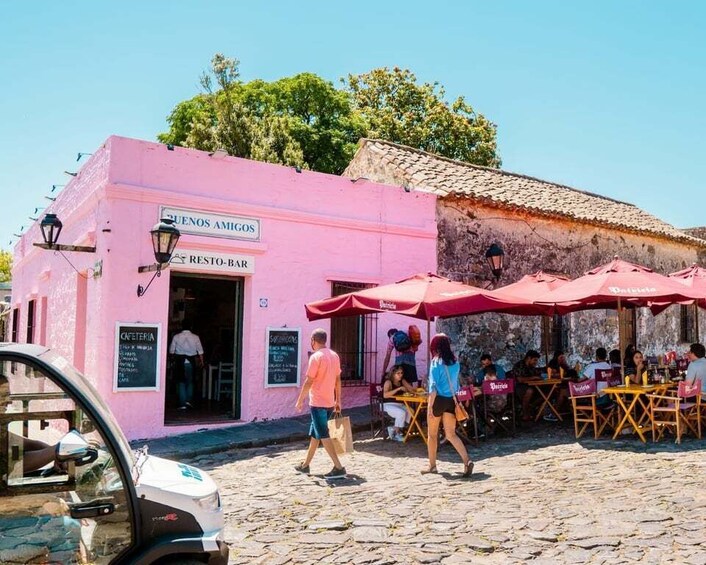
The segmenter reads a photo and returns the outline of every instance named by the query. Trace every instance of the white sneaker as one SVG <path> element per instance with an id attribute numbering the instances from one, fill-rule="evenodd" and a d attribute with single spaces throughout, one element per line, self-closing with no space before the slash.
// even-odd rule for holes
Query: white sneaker
<path id="1" fill-rule="evenodd" d="M 393 440 L 399 442 L 404 442 L 404 436 L 400 433 L 393 435 L 392 438 Z"/>
<path id="2" fill-rule="evenodd" d="M 388 426 L 387 428 L 388 438 L 393 439 L 394 439 L 395 434 L 396 435 L 394 431 L 394 427 L 392 426 Z"/>

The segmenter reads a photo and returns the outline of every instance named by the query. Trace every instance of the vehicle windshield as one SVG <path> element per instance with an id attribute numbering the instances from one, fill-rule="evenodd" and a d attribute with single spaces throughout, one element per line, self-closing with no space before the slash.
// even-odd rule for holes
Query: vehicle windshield
<path id="1" fill-rule="evenodd" d="M 126 438 L 117 423 L 109 408 L 90 382 L 79 372 L 64 358 L 51 350 L 48 350 L 40 355 L 41 359 L 55 368 L 65 376 L 67 380 L 73 384 L 77 389 L 81 391 L 86 400 L 96 411 L 107 427 L 116 439 L 118 444 L 118 448 L 131 468 L 135 463 L 135 456 Z"/>

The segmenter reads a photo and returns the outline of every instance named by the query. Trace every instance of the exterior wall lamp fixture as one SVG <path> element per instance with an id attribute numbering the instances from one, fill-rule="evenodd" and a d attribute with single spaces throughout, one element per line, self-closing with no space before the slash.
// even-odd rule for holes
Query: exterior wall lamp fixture
<path id="1" fill-rule="evenodd" d="M 57 251 L 84 252 L 93 253 L 97 250 L 95 246 L 83 246 L 67 245 L 57 244 L 63 225 L 55 213 L 47 213 L 42 220 L 40 224 L 40 228 L 44 242 L 42 243 L 34 243 L 33 245 L 44 249 Z"/>
<path id="2" fill-rule="evenodd" d="M 504 265 L 504 252 L 500 246 L 496 243 L 494 243 L 486 250 L 485 257 L 496 281 L 499 279 L 502 273 Z"/>
<path id="3" fill-rule="evenodd" d="M 156 277 L 161 276 L 161 272 L 164 266 L 168 264 L 171 260 L 173 252 L 180 237 L 180 232 L 174 225 L 174 220 L 167 218 L 162 218 L 153 228 L 150 232 L 156 263 L 152 265 L 138 267 L 138 273 L 156 271 L 145 288 L 138 284 L 137 291 L 137 296 L 140 297 L 144 295 Z"/>

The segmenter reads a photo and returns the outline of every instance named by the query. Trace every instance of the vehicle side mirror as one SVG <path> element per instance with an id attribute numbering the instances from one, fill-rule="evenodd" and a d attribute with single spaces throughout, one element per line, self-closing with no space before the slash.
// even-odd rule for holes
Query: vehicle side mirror
<path id="1" fill-rule="evenodd" d="M 77 430 L 71 430 L 57 443 L 55 457 L 57 462 L 64 462 L 73 461 L 78 466 L 86 465 L 96 460 L 98 456 L 98 450 L 89 444 Z"/>

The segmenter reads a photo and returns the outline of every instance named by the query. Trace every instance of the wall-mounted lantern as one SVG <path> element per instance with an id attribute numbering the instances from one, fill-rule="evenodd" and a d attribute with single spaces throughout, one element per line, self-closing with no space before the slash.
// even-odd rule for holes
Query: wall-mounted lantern
<path id="1" fill-rule="evenodd" d="M 180 237 L 180 232 L 174 225 L 173 219 L 163 218 L 150 231 L 155 259 L 156 263 L 152 265 L 139 267 L 137 271 L 141 273 L 145 272 L 156 271 L 145 288 L 138 284 L 137 291 L 137 296 L 140 297 L 144 295 L 155 278 L 161 276 L 162 267 L 170 262 L 174 250 Z"/>
<path id="2" fill-rule="evenodd" d="M 58 244 L 58 239 L 62 230 L 63 224 L 55 213 L 46 213 L 40 224 L 40 228 L 44 242 L 42 243 L 35 243 L 32 245 L 45 249 L 58 251 L 81 252 L 87 252 L 92 253 L 96 251 L 96 246 L 79 246 Z"/>
<path id="3" fill-rule="evenodd" d="M 504 264 L 504 253 L 501 247 L 497 243 L 493 243 L 484 254 L 493 275 L 496 281 L 499 279 L 502 273 Z"/>

